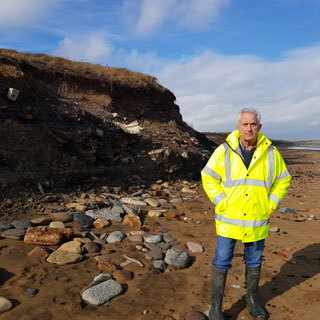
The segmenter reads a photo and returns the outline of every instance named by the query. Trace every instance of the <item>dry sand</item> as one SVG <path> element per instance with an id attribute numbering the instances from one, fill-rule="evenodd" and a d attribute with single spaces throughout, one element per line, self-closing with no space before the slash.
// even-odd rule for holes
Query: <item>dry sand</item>
<path id="1" fill-rule="evenodd" d="M 138 319 L 152 320 L 161 319 L 183 319 L 187 311 L 192 310 L 206 311 L 210 302 L 210 269 L 216 242 L 213 208 L 199 184 L 197 191 L 201 197 L 196 200 L 187 201 L 176 206 L 189 220 L 158 218 L 147 218 L 144 225 L 150 229 L 150 235 L 162 228 L 169 228 L 171 233 L 181 244 L 180 248 L 185 247 L 188 241 L 199 243 L 205 247 L 204 253 L 193 254 L 192 264 L 186 269 L 167 272 L 160 275 L 148 274 L 148 266 L 152 264 L 144 258 L 143 253 L 135 249 L 135 244 L 126 239 L 120 244 L 109 244 L 105 246 L 104 253 L 115 250 L 110 256 L 117 263 L 124 262 L 123 253 L 142 260 L 146 265 L 145 269 L 133 263 L 124 268 L 134 272 L 134 278 L 125 282 L 125 293 L 115 298 L 94 310 L 81 301 L 80 291 L 99 273 L 94 257 L 76 264 L 61 266 L 54 265 L 37 258 L 31 258 L 26 255 L 34 246 L 20 241 L 0 239 L 0 295 L 11 300 L 14 305 L 13 309 L 0 315 L 0 320 L 26 320 L 117 319 L 133 320 Z M 272 232 L 266 242 L 262 274 L 259 292 L 260 300 L 273 320 L 318 319 L 320 310 L 320 220 L 308 220 L 297 222 L 296 219 L 313 215 L 320 219 L 320 204 L 319 200 L 320 180 L 320 151 L 281 150 L 293 179 L 288 193 L 280 207 L 292 207 L 298 215 L 283 214 L 276 210 L 271 219 L 271 227 L 279 226 L 280 232 Z M 244 280 L 243 246 L 239 241 L 236 246 L 233 266 L 228 275 L 223 308 L 227 319 L 248 319 L 250 314 L 245 310 L 244 295 Z M 129 233 L 130 227 L 115 223 L 107 228 L 108 232 L 119 230 Z M 39 293 L 32 298 L 23 294 L 27 288 L 39 288 Z M 32 219 L 32 215 L 17 217 Z M 231 287 L 232 284 L 239 285 L 240 289 Z"/>

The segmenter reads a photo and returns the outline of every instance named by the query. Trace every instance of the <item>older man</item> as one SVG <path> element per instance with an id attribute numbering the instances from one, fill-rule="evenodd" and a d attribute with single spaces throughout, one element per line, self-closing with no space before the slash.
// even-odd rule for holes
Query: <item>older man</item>
<path id="1" fill-rule="evenodd" d="M 237 240 L 241 240 L 244 244 L 244 258 L 246 266 L 246 299 L 247 307 L 254 319 L 266 319 L 266 314 L 263 308 L 257 302 L 257 292 L 260 275 L 265 238 L 268 237 L 270 214 L 275 211 L 285 194 L 290 183 L 291 177 L 279 152 L 261 132 L 260 114 L 256 110 L 246 108 L 240 110 L 237 127 L 227 138 L 225 142 L 215 150 L 202 172 L 203 187 L 209 198 L 215 206 L 215 220 L 217 236 L 217 244 L 213 261 L 211 280 L 211 294 L 212 302 L 209 315 L 209 320 L 223 320 L 222 307 L 222 302 L 227 274 L 232 262 L 234 247 Z"/>

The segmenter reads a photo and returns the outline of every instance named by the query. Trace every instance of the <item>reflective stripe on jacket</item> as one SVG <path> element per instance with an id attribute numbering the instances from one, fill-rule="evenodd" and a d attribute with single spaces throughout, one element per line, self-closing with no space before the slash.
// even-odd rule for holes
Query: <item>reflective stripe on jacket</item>
<path id="1" fill-rule="evenodd" d="M 252 158 L 249 168 L 247 169 L 243 161 L 239 141 L 240 134 L 236 129 L 227 137 L 226 142 L 221 145 L 214 151 L 207 164 L 201 173 L 202 177 L 203 187 L 209 198 L 215 206 L 215 217 L 217 234 L 224 237 L 241 240 L 244 242 L 251 242 L 263 239 L 268 236 L 270 215 L 278 206 L 285 194 L 290 184 L 291 177 L 279 152 L 263 134 L 259 132 L 257 138 L 257 145 Z"/>

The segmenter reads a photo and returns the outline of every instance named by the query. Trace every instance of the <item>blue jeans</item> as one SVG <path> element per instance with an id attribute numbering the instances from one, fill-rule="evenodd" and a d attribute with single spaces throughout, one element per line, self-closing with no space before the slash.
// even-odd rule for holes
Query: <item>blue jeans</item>
<path id="1" fill-rule="evenodd" d="M 231 264 L 233 257 L 234 248 L 237 240 L 224 237 L 217 235 L 217 246 L 215 250 L 215 256 L 212 262 L 215 267 L 223 271 L 227 271 L 231 268 Z M 264 248 L 265 239 L 254 242 L 244 243 L 244 258 L 247 268 L 259 268 L 262 263 L 262 256 Z"/>

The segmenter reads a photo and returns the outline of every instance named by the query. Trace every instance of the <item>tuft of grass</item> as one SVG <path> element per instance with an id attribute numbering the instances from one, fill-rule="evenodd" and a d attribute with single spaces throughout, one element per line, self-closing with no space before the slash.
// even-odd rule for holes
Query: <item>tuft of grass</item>
<path id="1" fill-rule="evenodd" d="M 0 49 L 0 55 L 10 57 L 18 60 L 22 60 L 35 66 L 41 67 L 43 69 L 50 69 L 54 71 L 60 71 L 66 73 L 74 74 L 82 77 L 93 78 L 114 83 L 138 89 L 139 88 L 147 89 L 145 88 L 152 88 L 161 91 L 166 90 L 158 82 L 156 77 L 141 73 L 128 70 L 129 69 L 103 66 L 98 64 L 93 64 L 85 62 L 78 62 L 69 60 L 64 58 L 37 53 L 31 53 L 23 52 L 7 49 Z"/>

